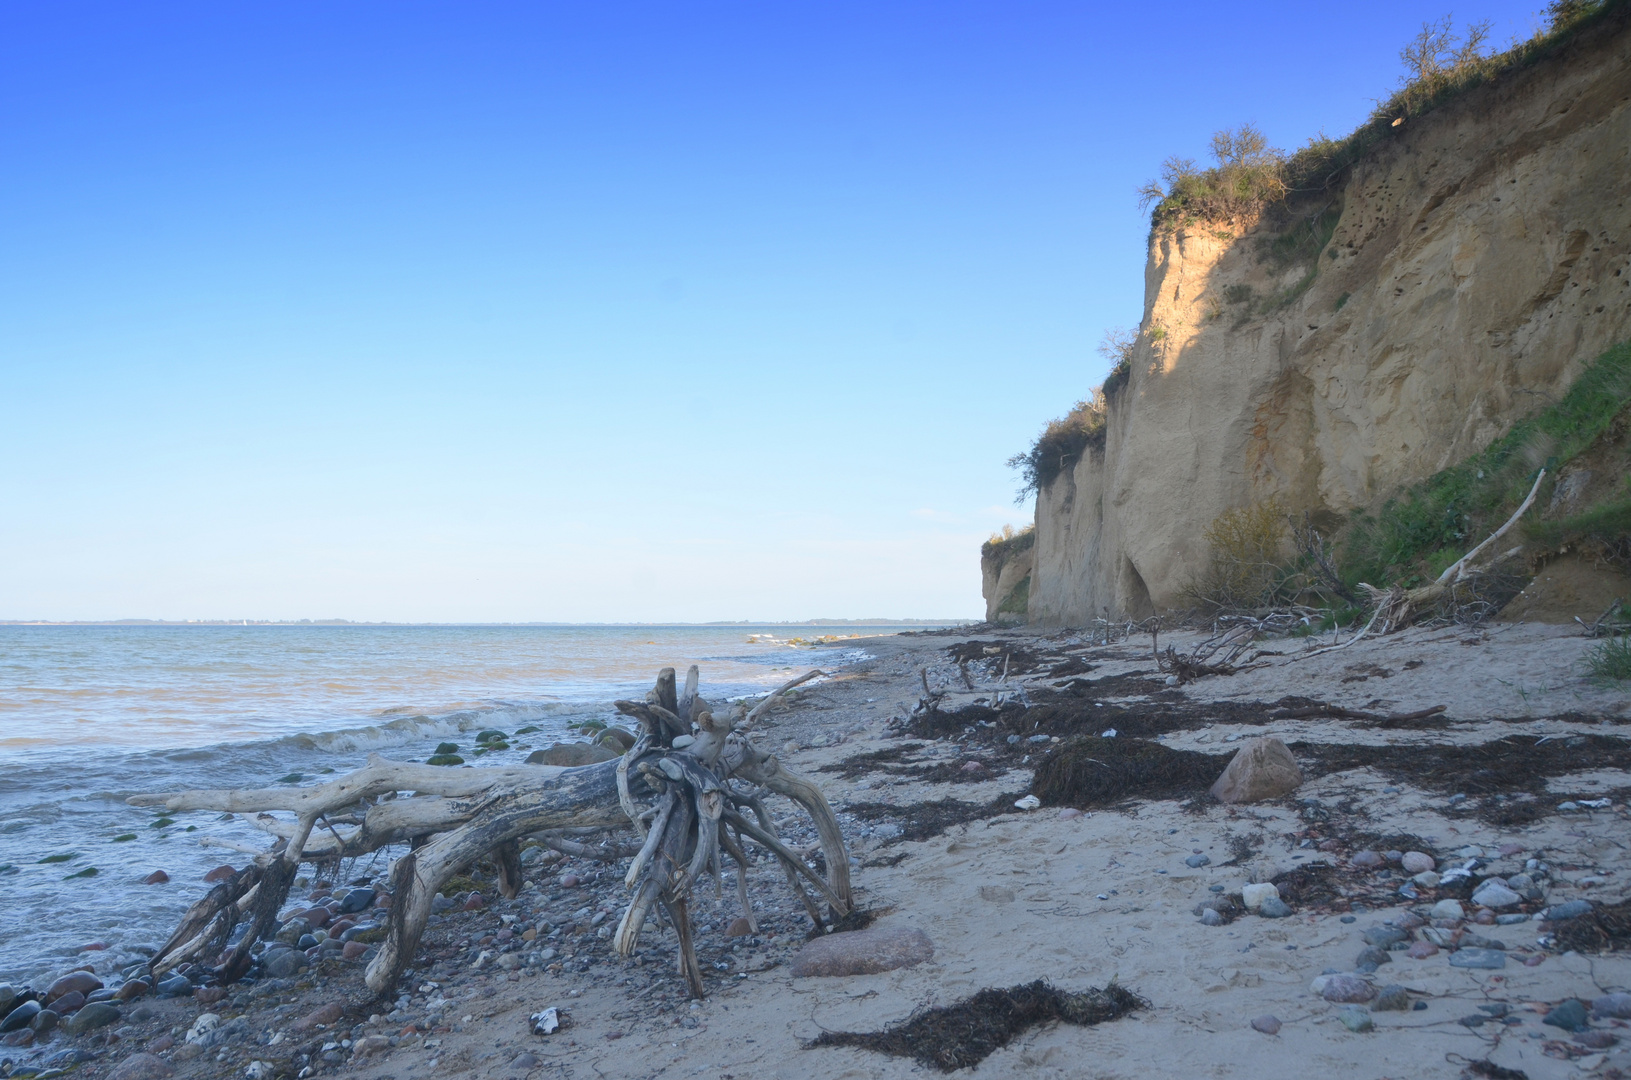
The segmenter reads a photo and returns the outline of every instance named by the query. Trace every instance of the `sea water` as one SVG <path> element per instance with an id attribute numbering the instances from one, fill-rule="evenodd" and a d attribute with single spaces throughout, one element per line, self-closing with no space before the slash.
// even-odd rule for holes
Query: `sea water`
<path id="1" fill-rule="evenodd" d="M 643 695 L 662 666 L 700 665 L 703 696 L 714 702 L 761 693 L 814 666 L 828 671 L 865 658 L 865 651 L 840 644 L 812 650 L 787 643 L 794 634 L 823 632 L 782 626 L 237 626 L 118 625 L 112 626 L 0 626 L 0 982 L 37 985 L 82 963 L 114 971 L 165 940 L 188 905 L 208 891 L 202 876 L 220 864 L 244 865 L 249 856 L 219 843 L 265 848 L 268 837 L 241 821 L 206 811 L 165 815 L 125 804 L 128 795 L 195 788 L 290 787 L 320 783 L 364 764 L 369 753 L 422 762 L 443 741 L 455 742 L 473 764 L 520 764 L 532 750 L 574 737 L 568 726 L 590 719 L 620 723 L 611 701 Z M 511 750 L 472 757 L 476 732 L 493 727 L 510 734 L 528 725 L 540 730 L 511 739 Z M 141 883 L 158 869 L 170 876 L 168 884 Z M 867 626 L 868 635 L 902 629 Z"/>

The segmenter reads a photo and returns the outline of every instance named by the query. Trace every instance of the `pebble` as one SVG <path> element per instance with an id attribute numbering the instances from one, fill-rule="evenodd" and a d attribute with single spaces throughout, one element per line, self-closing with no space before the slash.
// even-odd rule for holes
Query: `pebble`
<path id="1" fill-rule="evenodd" d="M 471 892 L 469 896 L 459 910 L 468 911 L 474 911 L 483 909 L 486 905 L 485 900 L 479 892 Z"/>
<path id="2" fill-rule="evenodd" d="M 108 1073 L 107 1080 L 164 1080 L 173 1075 L 173 1070 L 168 1063 L 154 1054 L 144 1052 L 134 1054 L 122 1061 Z M 157 1039 L 150 1047 L 157 1044 Z"/>
<path id="3" fill-rule="evenodd" d="M 1355 959 L 1356 970 L 1367 973 L 1375 971 L 1380 965 L 1392 962 L 1392 958 L 1386 950 L 1371 946 L 1362 950 Z"/>
<path id="4" fill-rule="evenodd" d="M 376 890 L 369 888 L 354 888 L 348 892 L 340 904 L 339 909 L 340 914 L 355 914 L 364 911 L 373 904 L 376 896 Z"/>
<path id="5" fill-rule="evenodd" d="M 1599 1018 L 1631 1019 L 1631 994 L 1622 992 L 1601 996 L 1593 1000 L 1592 1005 L 1593 1015 Z"/>
<path id="6" fill-rule="evenodd" d="M 344 960 L 351 961 L 360 959 L 368 950 L 369 946 L 365 943 L 357 941 L 350 941 L 343 944 L 341 950 L 341 955 Z"/>
<path id="7" fill-rule="evenodd" d="M 1393 926 L 1384 926 L 1373 927 L 1363 932 L 1362 937 L 1366 944 L 1381 949 L 1387 949 L 1396 944 L 1408 941 L 1410 936 L 1408 932 Z"/>
<path id="8" fill-rule="evenodd" d="M 1440 950 L 1438 946 L 1429 941 L 1416 941 L 1408 948 L 1407 955 L 1413 959 L 1426 959 L 1438 954 Z"/>
<path id="9" fill-rule="evenodd" d="M 1242 890 L 1242 898 L 1244 906 L 1249 910 L 1254 911 L 1258 910 L 1265 901 L 1272 898 L 1276 900 L 1280 899 L 1277 887 L 1271 883 L 1252 883 L 1244 886 Z"/>
<path id="10" fill-rule="evenodd" d="M 521 1053 L 509 1063 L 509 1068 L 524 1071 L 536 1068 L 541 1064 L 541 1059 L 531 1053 Z"/>
<path id="11" fill-rule="evenodd" d="M 1376 989 L 1366 980 L 1356 975 L 1341 974 L 1318 977 L 1315 981 L 1317 994 L 1325 1000 L 1336 1003 L 1363 1003 L 1372 1000 L 1377 994 Z"/>
<path id="12" fill-rule="evenodd" d="M 1265 918 L 1284 918 L 1293 915 L 1292 908 L 1276 895 L 1263 900 L 1258 909 L 1258 914 Z"/>
<path id="13" fill-rule="evenodd" d="M 1411 1003 L 1408 992 L 1405 987 L 1395 984 L 1391 984 L 1382 988 L 1377 998 L 1371 1007 L 1373 1011 L 1410 1011 Z"/>
<path id="14" fill-rule="evenodd" d="M 1354 867 L 1362 869 L 1379 869 L 1387 863 L 1385 857 L 1379 853 L 1369 850 L 1362 850 L 1351 857 L 1350 862 Z"/>
<path id="15" fill-rule="evenodd" d="M 1495 970 L 1505 968 L 1506 956 L 1502 951 L 1484 948 L 1460 948 L 1451 956 L 1450 963 L 1452 967 Z"/>
<path id="16" fill-rule="evenodd" d="M 1206 854 L 1196 854 L 1188 857 L 1184 860 L 1186 865 L 1191 868 L 1200 868 L 1209 864 L 1211 860 Z"/>
<path id="17" fill-rule="evenodd" d="M 1586 1005 L 1577 999 L 1570 999 L 1551 1009 L 1543 1019 L 1543 1024 L 1574 1032 L 1584 1029 L 1588 1023 L 1588 1017 Z"/>
<path id="18" fill-rule="evenodd" d="M 1084 816 L 1083 812 L 1074 808 L 1065 808 L 1060 810 L 1058 816 L 1060 820 L 1073 820 L 1081 818 Z"/>
<path id="19" fill-rule="evenodd" d="M 280 949 L 262 956 L 262 967 L 266 974 L 273 978 L 287 978 L 297 973 L 307 962 L 305 955 L 293 949 Z M 160 984 L 161 996 L 165 984 Z"/>
<path id="20" fill-rule="evenodd" d="M 217 883 L 229 880 L 237 875 L 236 869 L 229 865 L 222 865 L 206 873 L 202 879 L 207 883 Z"/>
<path id="21" fill-rule="evenodd" d="M 1411 882 L 1421 888 L 1435 888 L 1440 884 L 1441 878 L 1436 871 L 1428 870 L 1419 872 L 1411 878 Z"/>
<path id="22" fill-rule="evenodd" d="M 1465 916 L 1465 912 L 1459 901 L 1452 899 L 1443 899 L 1434 904 L 1430 911 L 1430 917 L 1435 920 L 1462 920 Z"/>
<path id="23" fill-rule="evenodd" d="M 49 1003 L 49 1007 L 55 1011 L 59 1016 L 66 1015 L 77 1010 L 86 1003 L 86 996 L 78 991 L 74 990 L 61 995 Z"/>
<path id="24" fill-rule="evenodd" d="M 1250 1021 L 1250 1026 L 1254 1030 L 1267 1035 L 1274 1035 L 1278 1033 L 1282 1026 L 1278 1018 L 1269 1013 L 1257 1017 Z"/>
<path id="25" fill-rule="evenodd" d="M 86 1004 L 63 1025 L 65 1030 L 76 1035 L 115 1023 L 121 1019 L 122 1013 L 116 1006 L 105 1002 Z"/>
<path id="26" fill-rule="evenodd" d="M 1204 925 L 1209 926 L 1217 926 L 1224 925 L 1225 920 L 1214 908 L 1204 908 L 1199 921 Z"/>
<path id="27" fill-rule="evenodd" d="M 903 927 L 874 927 L 863 930 L 833 934 L 818 938 L 805 945 L 793 959 L 790 973 L 795 977 L 837 977 L 876 973 L 914 966 L 934 958 L 934 947 L 928 936 L 918 929 Z"/>
<path id="28" fill-rule="evenodd" d="M 1437 861 L 1430 855 L 1417 851 L 1408 851 L 1401 856 L 1401 864 L 1404 870 L 1412 875 L 1437 870 Z"/>
<path id="29" fill-rule="evenodd" d="M 1362 1008 L 1349 1008 L 1340 1011 L 1339 1016 L 1340 1021 L 1351 1033 L 1364 1033 L 1372 1031 L 1375 1025 L 1369 1011 Z"/>
<path id="30" fill-rule="evenodd" d="M 1500 881 L 1493 879 L 1486 879 L 1473 893 L 1472 900 L 1475 904 L 1492 909 L 1501 909 L 1516 906 L 1522 902 L 1522 897 Z"/>
<path id="31" fill-rule="evenodd" d="M 576 888 L 582 884 L 581 878 L 575 874 L 565 874 L 560 880 L 560 885 L 565 888 Z"/>
<path id="32" fill-rule="evenodd" d="M 61 1019 L 61 1015 L 52 1009 L 44 1009 L 35 1015 L 29 1026 L 36 1034 L 43 1034 L 55 1028 Z"/>
<path id="33" fill-rule="evenodd" d="M 67 994 L 76 991 L 83 995 L 102 988 L 104 984 L 91 972 L 80 970 L 62 976 L 50 984 L 45 993 L 45 1002 L 50 1003 Z"/>
<path id="34" fill-rule="evenodd" d="M 163 870 L 157 870 L 143 879 L 143 885 L 150 885 L 168 883 L 171 877 Z"/>
<path id="35" fill-rule="evenodd" d="M 0 1033 L 9 1033 L 25 1028 L 42 1009 L 41 1004 L 37 1001 L 27 1001 L 13 1008 L 0 1022 Z"/>
<path id="36" fill-rule="evenodd" d="M 1562 921 L 1579 917 L 1588 914 L 1592 911 L 1592 906 L 1589 901 L 1577 899 L 1551 906 L 1542 912 L 1543 918 L 1548 921 Z"/>

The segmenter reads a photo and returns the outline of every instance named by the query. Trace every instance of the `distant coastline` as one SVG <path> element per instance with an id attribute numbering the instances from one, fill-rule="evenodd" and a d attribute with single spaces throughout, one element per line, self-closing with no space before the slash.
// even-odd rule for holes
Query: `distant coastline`
<path id="1" fill-rule="evenodd" d="M 480 627 L 484 626 L 595 627 L 780 626 L 953 626 L 975 624 L 979 619 L 965 617 L 942 619 L 889 618 L 781 620 L 721 620 L 702 622 L 575 622 L 553 621 L 505 622 L 480 621 L 460 622 L 375 622 L 340 619 L 263 620 L 245 619 L 161 620 L 157 619 L 55 620 L 0 619 L 0 626 L 159 626 L 187 627 L 200 626 L 240 627 L 245 626 L 291 627 L 332 626 L 380 627 L 385 626 L 421 627 Z"/>

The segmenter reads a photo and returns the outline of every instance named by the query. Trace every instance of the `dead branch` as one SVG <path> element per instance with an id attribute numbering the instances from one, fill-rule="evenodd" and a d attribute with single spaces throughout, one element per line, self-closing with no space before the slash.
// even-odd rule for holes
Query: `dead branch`
<path id="1" fill-rule="evenodd" d="M 301 789 L 195 791 L 131 797 L 131 805 L 240 812 L 277 839 L 272 848 L 192 906 L 153 963 L 156 971 L 215 957 L 242 921 L 251 925 L 214 969 L 219 981 L 232 982 L 248 972 L 255 943 L 271 937 L 300 863 L 355 856 L 404 842 L 412 847 L 391 868 L 393 896 L 388 933 L 367 971 L 368 988 L 381 995 L 394 986 L 414 955 L 439 890 L 451 876 L 485 855 L 499 863 L 501 893 L 512 898 L 521 887 L 518 840 L 532 835 L 557 852 L 607 860 L 634 856 L 626 880 L 635 894 L 617 930 L 617 952 L 631 954 L 651 908 L 661 903 L 680 935 L 679 965 L 694 995 L 703 995 L 701 972 L 690 937 L 689 909 L 692 887 L 704 876 L 719 878 L 721 851 L 746 867 L 748 839 L 781 861 L 818 927 L 824 919 L 799 879 L 814 887 L 835 920 L 851 910 L 848 856 L 836 818 L 818 787 L 750 744 L 741 731 L 786 691 L 821 674 L 816 670 L 785 684 L 753 709 L 738 705 L 721 719 L 698 694 L 698 669 L 693 665 L 680 692 L 672 668 L 664 668 L 645 702 L 617 702 L 619 710 L 640 720 L 642 733 L 623 758 L 575 768 L 545 766 L 451 769 L 370 758 L 364 768 L 330 783 Z M 781 794 L 799 805 L 815 824 L 826 865 L 824 878 L 781 842 L 761 801 L 769 794 Z M 633 842 L 611 835 L 648 821 L 652 827 Z M 744 876 L 739 875 L 739 894 L 751 921 Z M 277 810 L 299 815 L 294 823 L 272 816 Z M 741 816 L 738 807 L 753 808 L 756 822 Z M 606 836 L 598 846 L 583 839 Z"/>

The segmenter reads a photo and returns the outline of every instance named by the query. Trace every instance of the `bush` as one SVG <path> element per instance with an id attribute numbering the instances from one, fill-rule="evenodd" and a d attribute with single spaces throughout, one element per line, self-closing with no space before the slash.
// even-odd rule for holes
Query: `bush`
<path id="1" fill-rule="evenodd" d="M 1029 524 L 1016 531 L 1012 525 L 1005 525 L 1001 532 L 995 533 L 982 545 L 982 558 L 998 557 L 1004 561 L 1031 548 L 1035 541 L 1035 531 L 1034 524 Z"/>
<path id="2" fill-rule="evenodd" d="M 1163 164 L 1161 181 L 1148 181 L 1140 190 L 1141 208 L 1154 204 L 1153 224 L 1157 227 L 1200 221 L 1225 221 L 1252 216 L 1285 196 L 1284 153 L 1268 145 L 1266 137 L 1254 126 L 1247 123 L 1235 129 L 1215 132 L 1210 145 L 1216 165 L 1203 171 L 1193 160 L 1170 156 Z"/>
<path id="3" fill-rule="evenodd" d="M 1140 337 L 1137 333 L 1123 328 L 1113 328 L 1106 331 L 1096 351 L 1113 364 L 1101 387 L 1094 389 L 1088 398 L 1078 402 L 1066 416 L 1050 422 L 1030 449 L 1010 458 L 1007 465 L 1020 471 L 1023 484 L 1016 496 L 1016 503 L 1022 503 L 1029 494 L 1049 485 L 1066 469 L 1075 464 L 1086 450 L 1104 447 L 1109 399 L 1129 382 L 1133 353 Z"/>
<path id="4" fill-rule="evenodd" d="M 1210 548 L 1210 561 L 1205 574 L 1187 590 L 1195 599 L 1217 608 L 1250 609 L 1271 605 L 1278 598 L 1289 576 L 1289 519 L 1277 498 L 1229 510 L 1218 516 L 1202 534 Z"/>

